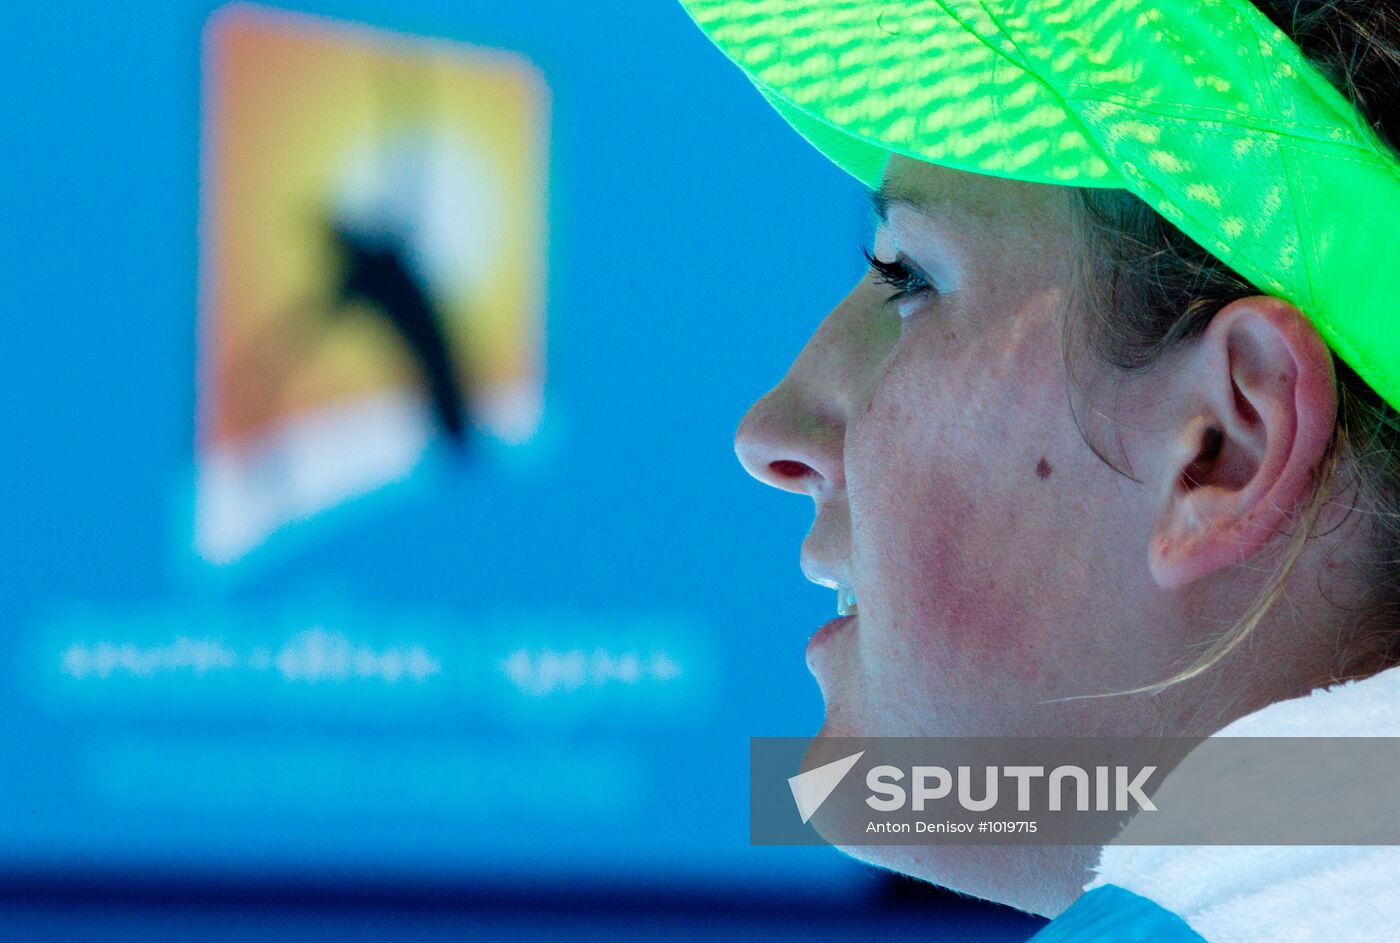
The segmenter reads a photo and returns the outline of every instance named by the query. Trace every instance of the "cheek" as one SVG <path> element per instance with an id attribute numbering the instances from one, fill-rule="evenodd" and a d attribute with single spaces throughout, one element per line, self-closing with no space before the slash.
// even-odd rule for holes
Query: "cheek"
<path id="1" fill-rule="evenodd" d="M 860 635 L 865 657 L 875 663 L 944 678 L 957 671 L 961 682 L 996 676 L 1034 682 L 1041 673 L 1046 617 L 1054 611 L 1056 590 L 1046 578 L 1062 545 L 1063 513 L 1051 495 L 1068 482 L 1054 470 L 1067 464 L 1064 451 L 1073 434 L 1056 331 L 1020 329 L 963 341 L 931 326 L 905 338 L 873 396 L 862 422 L 849 430 L 848 470 L 856 573 L 880 626 Z"/>

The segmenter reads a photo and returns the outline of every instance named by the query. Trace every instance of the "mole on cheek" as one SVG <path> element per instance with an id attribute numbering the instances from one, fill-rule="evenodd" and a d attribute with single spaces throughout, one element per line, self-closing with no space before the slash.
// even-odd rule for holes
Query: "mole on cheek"
<path id="1" fill-rule="evenodd" d="M 1042 480 L 1046 480 L 1051 476 L 1053 469 L 1046 459 L 1042 456 L 1035 467 L 1035 474 Z"/>

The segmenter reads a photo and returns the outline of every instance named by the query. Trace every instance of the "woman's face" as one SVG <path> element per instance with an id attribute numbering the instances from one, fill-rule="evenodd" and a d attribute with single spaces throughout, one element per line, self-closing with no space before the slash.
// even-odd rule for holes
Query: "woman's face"
<path id="1" fill-rule="evenodd" d="M 1229 626 L 1261 589 L 1267 567 L 1234 568 L 1264 537 L 1243 540 L 1302 500 L 1331 435 L 1335 404 L 1327 349 L 1299 311 L 1274 299 L 1246 298 L 1217 313 L 1204 335 L 1129 379 L 1074 357 L 1062 334 L 1084 316 L 1076 294 L 1081 236 L 1073 190 L 961 172 L 895 156 L 885 169 L 884 208 L 872 251 L 879 268 L 898 262 L 914 273 L 903 298 L 872 269 L 828 315 L 779 384 L 751 407 L 737 431 L 736 451 L 747 470 L 765 483 L 813 498 L 816 515 L 800 556 L 809 580 L 855 592 L 857 613 L 814 634 L 806 658 L 826 700 L 822 736 L 1182 736 L 1210 734 L 1237 717 L 1318 683 L 1334 653 L 1327 634 L 1306 629 L 1327 620 L 1317 560 L 1297 566 L 1312 591 L 1289 598 L 1294 620 L 1261 629 L 1260 646 L 1161 693 L 1094 697 L 1162 682 Z M 885 846 L 850 853 L 978 895 L 1051 915 L 1073 900 L 1097 851 L 1085 848 Z M 1206 448 L 1203 430 L 1224 428 L 1224 445 Z"/>
<path id="2" fill-rule="evenodd" d="M 1044 702 L 1051 698 L 1122 690 L 1168 677 L 1187 640 L 1153 609 L 1166 604 L 1147 567 L 1147 547 L 1153 519 L 1152 493 L 1111 468 L 1091 451 L 1073 413 L 1061 330 L 1072 299 L 1076 245 L 1070 190 L 960 172 L 894 156 L 887 169 L 888 214 L 876 231 L 873 254 L 881 262 L 899 260 L 937 289 L 885 303 L 895 289 L 869 272 L 823 322 L 781 383 L 751 407 L 737 434 L 737 452 L 747 469 L 765 483 L 813 497 L 817 514 L 800 556 L 809 580 L 853 589 L 858 615 L 812 639 L 806 658 L 826 698 L 825 735 L 936 736 L 1138 734 L 1179 728 L 1192 718 L 1166 715 L 1147 697 Z M 1151 425 L 1150 411 L 1119 397 L 1114 414 L 1119 425 Z"/>
<path id="3" fill-rule="evenodd" d="M 779 385 L 753 405 L 740 426 L 735 447 L 744 466 L 763 482 L 813 498 L 816 514 L 800 556 L 809 580 L 855 591 L 857 615 L 813 636 L 806 657 L 825 699 L 824 736 L 1009 736 L 1170 734 L 1192 727 L 1200 694 L 1186 684 L 1159 698 L 1050 699 L 1128 689 L 1169 677 L 1188 638 L 1181 603 L 1165 598 L 1149 573 L 1147 550 L 1154 514 L 1153 490 L 1114 471 L 1089 448 L 1073 413 L 1061 331 L 1074 287 L 1075 233 L 1070 190 L 964 173 L 895 156 L 886 170 L 887 219 L 878 226 L 872 254 L 881 262 L 901 261 L 936 289 L 885 303 L 895 289 L 869 272 L 829 314 Z M 1050 914 L 1082 882 L 1087 850 L 1022 848 L 1025 867 L 1009 867 L 1005 848 L 961 848 L 953 865 L 927 853 L 937 849 L 884 847 L 851 853 L 979 895 Z M 1114 397 L 1117 428 L 1152 432 L 1153 412 L 1126 395 Z M 1081 416 L 1091 441 L 1104 436 Z M 1039 890 L 1027 873 L 1046 874 Z"/>

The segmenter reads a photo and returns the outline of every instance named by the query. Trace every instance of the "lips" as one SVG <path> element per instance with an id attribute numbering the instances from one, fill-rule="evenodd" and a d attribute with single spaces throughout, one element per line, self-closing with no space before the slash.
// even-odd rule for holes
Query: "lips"
<path id="1" fill-rule="evenodd" d="M 827 643 L 836 635 L 856 621 L 858 615 L 847 615 L 838 617 L 821 626 L 810 638 L 807 645 L 807 650 L 809 654 Z"/>

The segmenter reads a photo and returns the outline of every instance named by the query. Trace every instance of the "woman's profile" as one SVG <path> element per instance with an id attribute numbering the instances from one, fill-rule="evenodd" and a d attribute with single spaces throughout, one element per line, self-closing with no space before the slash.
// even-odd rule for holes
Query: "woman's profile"
<path id="1" fill-rule="evenodd" d="M 780 381 L 745 414 L 735 439 L 739 461 L 762 483 L 814 500 L 815 518 L 800 553 L 806 576 L 834 590 L 840 618 L 814 635 L 806 658 L 826 700 L 822 736 L 1210 736 L 1232 726 L 1316 736 L 1400 736 L 1400 316 L 1394 231 L 1400 219 L 1400 6 L 1387 2 L 1203 1 L 1159 7 L 1139 2 L 921 2 L 681 0 L 692 18 L 798 132 L 870 188 L 876 224 L 865 277 L 830 311 Z M 1392 846 L 1272 849 L 1104 847 L 860 848 L 872 863 L 1053 918 L 1045 939 L 1391 939 L 1400 920 L 1400 850 Z"/>

